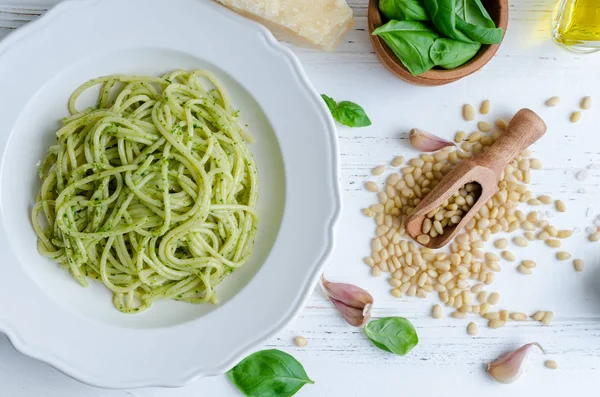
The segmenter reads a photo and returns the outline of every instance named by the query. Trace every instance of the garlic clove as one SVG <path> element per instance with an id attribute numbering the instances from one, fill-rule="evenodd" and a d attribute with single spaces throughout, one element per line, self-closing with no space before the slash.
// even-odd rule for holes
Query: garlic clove
<path id="1" fill-rule="evenodd" d="M 370 319 L 370 314 L 371 304 L 366 305 L 363 309 L 354 308 L 345 304 L 341 302 L 330 298 L 330 299 L 334 305 L 338 310 L 349 325 L 356 327 L 360 327 L 365 325 Z"/>
<path id="2" fill-rule="evenodd" d="M 327 281 L 322 274 L 321 279 L 321 285 L 325 294 L 332 302 L 345 319 L 350 325 L 358 327 L 366 324 L 370 317 L 370 312 L 373 302 L 373 297 L 366 290 L 350 284 L 342 283 L 334 283 Z"/>
<path id="3" fill-rule="evenodd" d="M 443 147 L 453 146 L 458 147 L 455 143 L 445 140 L 441 138 L 423 130 L 417 128 L 413 128 L 409 134 L 410 141 L 413 147 L 420 151 L 425 152 L 432 152 L 445 148 Z"/>
<path id="4" fill-rule="evenodd" d="M 532 346 L 537 346 L 545 355 L 545 351 L 539 343 L 535 342 L 524 345 L 516 350 L 502 356 L 488 365 L 488 373 L 497 381 L 505 384 L 512 383 L 521 376 L 523 364 Z"/>

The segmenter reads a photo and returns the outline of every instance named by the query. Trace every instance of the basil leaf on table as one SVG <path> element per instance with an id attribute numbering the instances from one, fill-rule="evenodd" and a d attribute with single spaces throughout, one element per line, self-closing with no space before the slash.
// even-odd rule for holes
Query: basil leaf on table
<path id="1" fill-rule="evenodd" d="M 456 14 L 456 27 L 468 37 L 477 42 L 484 44 L 498 44 L 502 41 L 503 28 L 497 28 L 494 22 L 480 0 L 456 0 L 455 10 Z"/>
<path id="2" fill-rule="evenodd" d="M 423 73 L 435 66 L 434 62 L 430 59 L 429 52 L 435 41 L 440 36 L 427 25 L 421 22 L 415 21 L 398 21 L 392 20 L 385 24 L 374 30 L 372 34 L 381 37 L 408 70 L 415 76 Z"/>
<path id="3" fill-rule="evenodd" d="M 234 384 L 245 396 L 252 397 L 289 397 L 294 395 L 307 383 L 313 384 L 314 382 L 309 378 L 301 364 L 292 356 L 279 350 L 273 349 L 259 351 L 245 358 L 227 373 L 228 377 Z"/>
<path id="4" fill-rule="evenodd" d="M 478 43 L 467 43 L 445 38 L 438 38 L 430 49 L 430 57 L 435 64 L 446 69 L 453 69 L 464 64 L 475 56 L 482 45 Z"/>
<path id="5" fill-rule="evenodd" d="M 330 97 L 326 95 L 323 94 L 321 95 L 326 104 L 332 115 L 334 115 L 335 112 L 337 112 L 337 103 Z"/>
<path id="6" fill-rule="evenodd" d="M 460 41 L 470 43 L 474 42 L 456 27 L 456 14 L 455 9 L 457 0 L 423 0 L 423 4 L 428 12 L 432 22 L 438 31 L 444 36 Z"/>
<path id="7" fill-rule="evenodd" d="M 429 20 L 427 12 L 419 0 L 379 0 L 379 9 L 384 16 L 389 20 L 406 20 L 425 21 Z"/>
<path id="8" fill-rule="evenodd" d="M 363 328 L 366 335 L 378 348 L 401 356 L 405 355 L 418 344 L 418 336 L 413 326 L 407 319 L 400 317 L 388 317 L 372 321 Z"/>
<path id="9" fill-rule="evenodd" d="M 350 127 L 363 127 L 371 125 L 371 121 L 362 107 L 355 103 L 348 101 L 344 101 L 337 103 L 329 96 L 322 94 L 322 96 L 332 115 L 336 121 L 343 125 Z"/>

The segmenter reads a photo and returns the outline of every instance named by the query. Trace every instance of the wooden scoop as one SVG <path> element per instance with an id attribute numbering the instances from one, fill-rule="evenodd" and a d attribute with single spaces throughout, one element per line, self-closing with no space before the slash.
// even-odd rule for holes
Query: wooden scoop
<path id="1" fill-rule="evenodd" d="M 463 160 L 448 173 L 419 204 L 412 213 L 405 221 L 405 228 L 408 234 L 415 240 L 422 232 L 422 225 L 428 213 L 437 208 L 467 183 L 475 182 L 481 186 L 481 194 L 470 210 L 465 214 L 456 226 L 445 226 L 443 234 L 433 237 L 425 246 L 431 248 L 438 248 L 445 245 L 477 214 L 480 209 L 498 190 L 498 184 L 502 172 L 507 165 L 524 150 L 544 135 L 546 128 L 544 121 L 535 113 L 528 109 L 521 109 L 513 118 L 508 125 L 506 130 L 490 148 L 476 158 Z"/>

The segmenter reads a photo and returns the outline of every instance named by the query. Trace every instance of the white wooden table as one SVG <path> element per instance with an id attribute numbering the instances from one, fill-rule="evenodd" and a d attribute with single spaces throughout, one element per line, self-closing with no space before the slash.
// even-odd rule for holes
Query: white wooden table
<path id="1" fill-rule="evenodd" d="M 297 396 L 397 396 L 421 392 L 426 396 L 482 395 L 495 396 L 536 394 L 550 396 L 583 393 L 596 394 L 600 383 L 600 245 L 587 242 L 585 230 L 600 213 L 600 170 L 593 167 L 600 164 L 600 55 L 575 55 L 554 45 L 550 39 L 550 20 L 555 0 L 511 0 L 509 29 L 505 41 L 495 58 L 480 72 L 451 85 L 437 88 L 418 88 L 399 81 L 384 69 L 373 53 L 366 28 L 366 0 L 350 0 L 358 23 L 335 54 L 294 48 L 317 90 L 340 100 L 351 100 L 363 105 L 374 123 L 370 128 L 357 129 L 339 128 L 344 209 L 339 225 L 335 250 L 324 270 L 330 279 L 343 280 L 368 288 L 376 298 L 374 316 L 399 315 L 409 318 L 419 331 L 420 343 L 407 357 L 396 357 L 374 348 L 360 330 L 346 325 L 319 292 L 315 292 L 300 316 L 265 346 L 290 352 L 301 361 L 316 384 L 304 387 Z M 375 197 L 362 188 L 373 166 L 388 163 L 396 155 L 414 156 L 402 134 L 416 125 L 449 138 L 459 129 L 470 128 L 460 118 L 460 106 L 467 101 L 478 105 L 483 98 L 492 100 L 492 117 L 508 117 L 522 106 L 538 110 L 550 126 L 546 137 L 534 146 L 535 155 L 544 161 L 544 170 L 533 173 L 533 192 L 552 195 L 566 202 L 570 211 L 551 219 L 556 226 L 581 229 L 568 241 L 566 249 L 587 262 L 583 273 L 576 274 L 570 263 L 558 263 L 551 252 L 538 243 L 528 249 L 514 250 L 521 259 L 533 258 L 539 263 L 533 276 L 521 276 L 512 265 L 505 265 L 493 287 L 502 294 L 502 307 L 520 311 L 553 310 L 556 318 L 550 327 L 531 322 L 510 325 L 498 330 L 489 330 L 479 318 L 480 334 L 474 338 L 466 334 L 467 321 L 448 318 L 433 320 L 429 314 L 433 301 L 391 297 L 385 277 L 373 278 L 361 260 L 369 251 L 369 242 L 374 230 L 373 221 L 363 217 L 358 209 L 374 203 Z M 101 390 L 78 383 L 50 367 L 15 351 L 4 336 L 0 336 L 0 397 L 46 396 L 57 397 L 162 397 L 239 396 L 224 376 L 203 379 L 181 389 Z M 501 353 L 530 341 L 539 341 L 560 367 L 556 372 L 542 366 L 545 358 L 535 351 L 530 357 L 527 373 L 517 382 L 507 387 L 492 382 L 484 371 L 484 365 Z M 0 38 L 43 13 L 58 0 L 0 0 Z M 596 96 L 593 110 L 585 112 L 580 123 L 573 125 L 567 119 L 584 95 Z M 551 109 L 542 106 L 545 99 L 554 95 L 562 96 L 561 106 Z M 307 348 L 295 348 L 291 338 L 301 334 L 309 340 Z M 575 180 L 574 173 L 592 165 L 585 181 Z"/>

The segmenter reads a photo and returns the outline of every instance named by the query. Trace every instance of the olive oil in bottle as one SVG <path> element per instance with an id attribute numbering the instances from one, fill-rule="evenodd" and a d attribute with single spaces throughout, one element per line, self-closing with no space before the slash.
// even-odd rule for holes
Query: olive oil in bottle
<path id="1" fill-rule="evenodd" d="M 599 51 L 600 49 L 600 0 L 559 0 L 556 12 L 554 17 L 552 34 L 555 42 L 573 51 L 585 53 Z"/>

